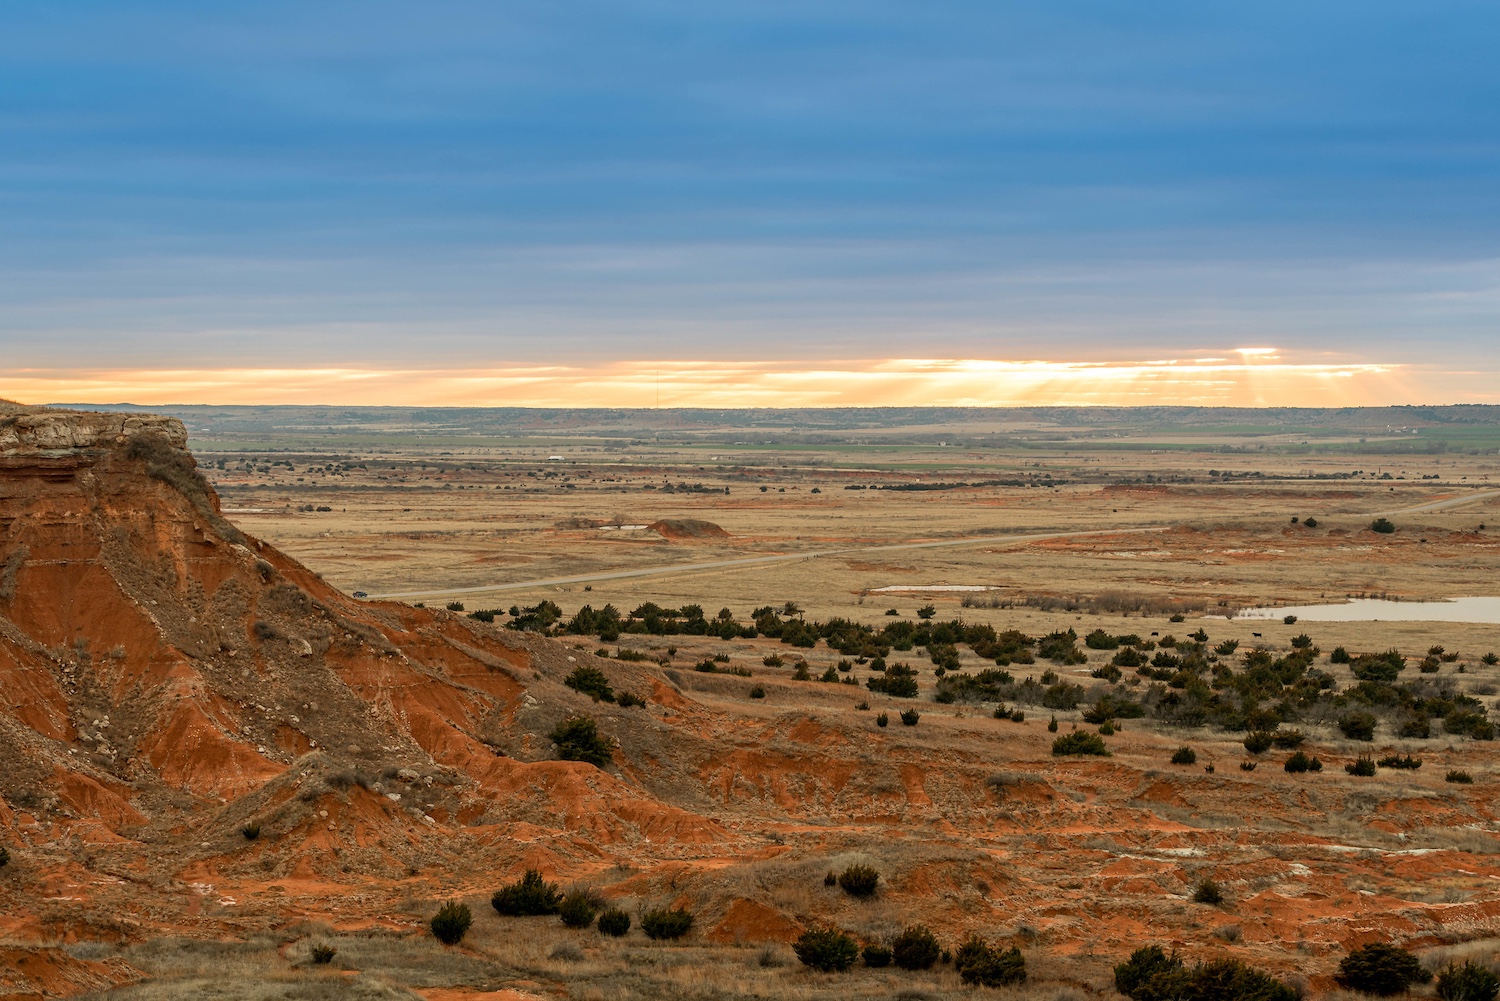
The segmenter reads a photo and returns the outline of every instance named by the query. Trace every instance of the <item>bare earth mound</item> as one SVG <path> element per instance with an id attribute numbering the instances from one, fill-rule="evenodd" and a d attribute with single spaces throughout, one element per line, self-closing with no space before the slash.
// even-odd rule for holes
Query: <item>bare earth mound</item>
<path id="1" fill-rule="evenodd" d="M 656 532 L 664 538 L 673 541 L 684 541 L 729 538 L 729 533 L 715 523 L 694 519 L 679 518 L 659 520 L 649 525 L 649 530 Z"/>

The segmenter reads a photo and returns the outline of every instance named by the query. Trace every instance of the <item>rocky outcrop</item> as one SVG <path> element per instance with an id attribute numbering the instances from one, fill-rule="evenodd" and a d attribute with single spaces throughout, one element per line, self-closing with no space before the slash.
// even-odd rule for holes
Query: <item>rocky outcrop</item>
<path id="1" fill-rule="evenodd" d="M 119 449 L 141 436 L 154 436 L 179 449 L 186 448 L 187 432 L 181 421 L 175 418 L 149 415 L 51 410 L 39 408 L 21 408 L 10 404 L 8 409 L 0 409 L 0 456 L 55 455 L 82 450 L 89 451 Z"/>

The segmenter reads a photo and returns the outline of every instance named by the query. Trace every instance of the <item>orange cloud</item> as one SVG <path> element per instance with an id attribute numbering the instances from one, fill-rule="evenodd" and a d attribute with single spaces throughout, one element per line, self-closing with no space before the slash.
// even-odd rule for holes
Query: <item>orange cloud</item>
<path id="1" fill-rule="evenodd" d="M 590 407 L 985 406 L 1055 405 L 1348 406 L 1418 403 L 1497 402 L 1491 373 L 1434 372 L 1403 365 L 1298 363 L 1284 360 L 1274 348 L 1241 348 L 1216 356 L 1134 362 L 1024 361 L 960 359 L 901 359 L 820 363 L 684 361 L 603 362 L 593 365 L 526 365 L 481 369 L 248 368 L 157 370 L 15 370 L 0 374 L 0 397 L 29 402 L 173 404 L 243 404 Z"/>

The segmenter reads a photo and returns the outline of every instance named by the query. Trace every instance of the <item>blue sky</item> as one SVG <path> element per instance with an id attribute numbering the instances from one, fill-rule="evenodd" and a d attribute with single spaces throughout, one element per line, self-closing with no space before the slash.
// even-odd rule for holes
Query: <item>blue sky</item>
<path id="1" fill-rule="evenodd" d="M 671 3 L 11 3 L 0 6 L 0 349 L 15 369 L 483 366 L 690 359 L 748 360 L 950 358 L 1132 361 L 1268 344 L 1312 363 L 1375 362 L 1496 374 L 1500 308 L 1500 8 L 1491 3 Z"/>

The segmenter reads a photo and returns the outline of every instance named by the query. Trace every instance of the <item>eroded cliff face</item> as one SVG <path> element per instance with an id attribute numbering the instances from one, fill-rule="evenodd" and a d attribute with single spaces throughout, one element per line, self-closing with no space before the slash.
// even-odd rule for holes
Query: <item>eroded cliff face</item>
<path id="1" fill-rule="evenodd" d="M 0 767 L 0 841 L 11 846 L 13 861 L 0 880 L 0 935 L 78 934 L 104 912 L 128 915 L 116 933 L 140 935 L 244 918 L 245 909 L 206 916 L 192 895 L 119 884 L 81 867 L 94 851 L 171 883 L 249 877 L 256 885 L 294 878 L 355 885 L 374 879 L 394 895 L 394 877 L 486 854 L 498 866 L 527 851 L 506 834 L 517 821 L 556 835 L 544 858 L 550 869 L 607 839 L 712 840 L 716 824 L 654 801 L 638 784 L 580 763 L 553 761 L 546 731 L 589 702 L 556 682 L 574 658 L 555 643 L 509 637 L 444 611 L 354 602 L 284 555 L 244 535 L 220 516 L 218 498 L 196 470 L 181 422 L 165 418 L 14 410 L 0 415 Z M 46 904 L 36 892 L 37 881 L 76 889 Z M 252 842 L 238 832 L 251 823 L 263 832 Z M 275 920 L 274 903 L 254 920 Z M 546 702 L 526 693 L 540 682 Z"/>

